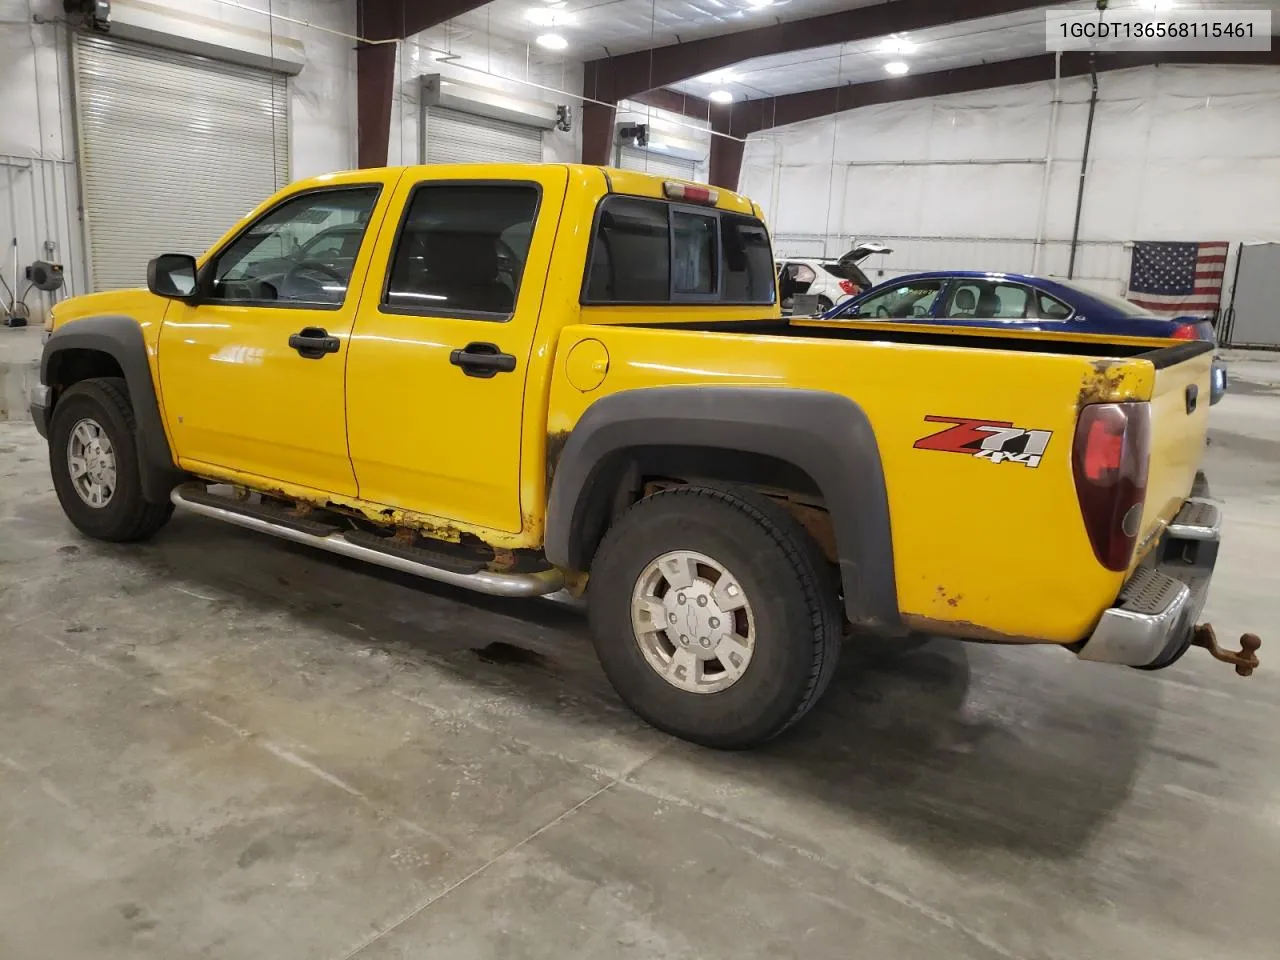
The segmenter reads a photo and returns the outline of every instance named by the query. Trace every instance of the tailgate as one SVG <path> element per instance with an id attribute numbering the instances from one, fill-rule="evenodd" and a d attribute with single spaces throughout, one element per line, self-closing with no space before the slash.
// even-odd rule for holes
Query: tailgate
<path id="1" fill-rule="evenodd" d="M 1210 403 L 1210 374 L 1213 357 L 1212 343 L 1189 342 L 1144 356 L 1157 368 L 1151 401 L 1151 446 L 1147 490 L 1140 537 L 1134 559 L 1135 565 L 1189 497 L 1205 451 Z"/>

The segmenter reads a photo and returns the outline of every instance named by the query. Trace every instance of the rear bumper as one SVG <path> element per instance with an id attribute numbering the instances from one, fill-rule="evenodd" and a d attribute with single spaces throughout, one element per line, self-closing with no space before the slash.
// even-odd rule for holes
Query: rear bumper
<path id="1" fill-rule="evenodd" d="M 1168 666 L 1186 651 L 1205 601 L 1219 547 L 1221 515 L 1216 504 L 1199 496 L 1187 501 L 1150 556 L 1127 580 L 1114 606 L 1105 611 L 1092 634 L 1077 651 L 1081 659 L 1149 668 Z"/>

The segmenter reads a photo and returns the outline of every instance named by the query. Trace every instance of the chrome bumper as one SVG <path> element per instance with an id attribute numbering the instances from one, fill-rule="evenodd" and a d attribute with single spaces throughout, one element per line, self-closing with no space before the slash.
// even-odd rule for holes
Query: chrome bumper
<path id="1" fill-rule="evenodd" d="M 1095 630 L 1078 650 L 1081 659 L 1151 668 L 1169 665 L 1186 651 L 1204 603 L 1220 540 L 1221 514 L 1215 503 L 1203 498 L 1189 499 L 1164 534 L 1150 561 L 1137 569 L 1123 587 L 1115 605 L 1104 612 Z"/>

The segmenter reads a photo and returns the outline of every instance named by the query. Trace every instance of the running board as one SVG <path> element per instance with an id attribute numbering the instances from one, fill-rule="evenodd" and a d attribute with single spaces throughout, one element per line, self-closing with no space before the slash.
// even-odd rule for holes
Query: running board
<path id="1" fill-rule="evenodd" d="M 486 594 L 505 597 L 539 597 L 560 592 L 564 585 L 562 574 L 555 569 L 533 573 L 508 574 L 483 571 L 468 573 L 451 571 L 378 550 L 349 541 L 340 533 L 317 535 L 269 521 L 260 517 L 208 502 L 213 497 L 203 496 L 198 499 L 186 499 L 181 486 L 171 493 L 172 502 L 193 512 L 252 530 L 405 573 Z"/>

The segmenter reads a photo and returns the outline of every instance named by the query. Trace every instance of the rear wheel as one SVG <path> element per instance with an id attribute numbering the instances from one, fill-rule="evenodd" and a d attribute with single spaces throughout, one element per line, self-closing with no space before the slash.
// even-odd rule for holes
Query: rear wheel
<path id="1" fill-rule="evenodd" d="M 791 516 L 768 499 L 744 489 L 692 486 L 656 494 L 634 505 L 609 531 L 592 564 L 588 603 L 593 640 L 605 673 L 623 700 L 650 724 L 678 737 L 711 747 L 734 749 L 760 745 L 792 725 L 811 709 L 831 679 L 839 652 L 843 624 L 834 579 L 816 544 Z"/>
<path id="2" fill-rule="evenodd" d="M 173 510 L 172 503 L 153 504 L 143 498 L 134 430 L 134 417 L 123 380 L 116 378 L 97 378 L 76 383 L 60 397 L 54 409 L 49 432 L 50 465 L 55 490 L 65 514 L 80 531 L 97 539 L 120 542 L 148 539 L 167 522 Z"/>
<path id="3" fill-rule="evenodd" d="M 817 308 L 819 313 L 824 314 L 834 307 L 834 302 L 827 297 L 821 295 L 818 297 Z"/>

